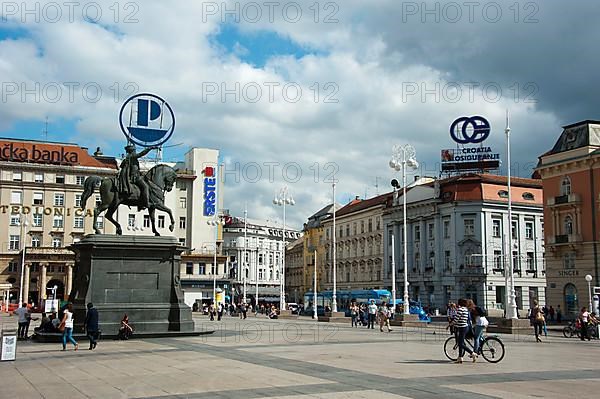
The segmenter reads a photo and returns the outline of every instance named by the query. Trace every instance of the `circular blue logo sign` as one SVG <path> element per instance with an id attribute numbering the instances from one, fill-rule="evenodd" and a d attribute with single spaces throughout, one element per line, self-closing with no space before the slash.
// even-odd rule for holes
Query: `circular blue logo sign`
<path id="1" fill-rule="evenodd" d="M 450 135 L 454 141 L 460 144 L 477 144 L 483 142 L 489 137 L 491 130 L 489 122 L 484 118 L 480 116 L 474 116 L 472 117 L 463 117 L 459 118 L 453 122 L 450 128 Z"/>
<path id="2" fill-rule="evenodd" d="M 119 119 L 121 129 L 129 141 L 134 143 L 143 147 L 150 147 L 159 146 L 166 142 L 174 132 L 175 124 L 175 116 L 173 110 L 167 102 L 158 96 L 147 93 L 141 93 L 133 96 L 126 100 L 120 110 Z"/>

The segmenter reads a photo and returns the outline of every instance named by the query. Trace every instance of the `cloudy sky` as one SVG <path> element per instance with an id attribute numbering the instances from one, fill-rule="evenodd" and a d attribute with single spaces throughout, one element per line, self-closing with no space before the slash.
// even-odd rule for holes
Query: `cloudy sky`
<path id="1" fill-rule="evenodd" d="M 225 207 L 239 215 L 247 201 L 251 218 L 280 219 L 281 210 L 272 206 L 272 197 L 286 184 L 297 202 L 287 215 L 296 227 L 331 199 L 331 175 L 338 180 L 337 201 L 344 203 L 356 195 L 363 197 L 385 192 L 394 173 L 388 166 L 392 145 L 410 143 L 416 148 L 420 175 L 439 175 L 439 149 L 454 147 L 448 132 L 450 123 L 460 116 L 484 115 L 493 126 L 488 144 L 504 156 L 505 111 L 511 110 L 513 168 L 519 176 L 530 176 L 539 155 L 551 147 L 565 125 L 585 119 L 600 119 L 597 97 L 600 62 L 596 49 L 600 31 L 600 3 L 593 1 L 498 1 L 452 2 L 380 0 L 296 1 L 106 1 L 88 2 L 2 2 L 0 12 L 0 66 L 1 86 L 0 136 L 45 139 L 44 126 L 48 119 L 48 140 L 74 142 L 93 148 L 100 145 L 107 154 L 120 155 L 125 140 L 116 120 L 122 102 L 136 92 L 154 92 L 167 100 L 175 110 L 178 126 L 164 154 L 165 160 L 179 160 L 190 146 L 218 148 L 228 172 L 225 183 Z"/>

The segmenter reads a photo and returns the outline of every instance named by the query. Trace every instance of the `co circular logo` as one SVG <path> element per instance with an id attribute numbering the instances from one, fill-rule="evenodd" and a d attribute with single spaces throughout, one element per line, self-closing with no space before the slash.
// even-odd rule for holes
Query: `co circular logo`
<path id="1" fill-rule="evenodd" d="M 450 128 L 450 135 L 454 141 L 460 144 L 477 144 L 483 142 L 489 137 L 491 130 L 489 122 L 484 118 L 480 116 L 474 116 L 472 117 L 463 117 L 459 118 L 453 122 Z"/>
<path id="2" fill-rule="evenodd" d="M 175 116 L 173 111 L 169 104 L 157 95 L 146 93 L 141 93 L 133 96 L 127 99 L 121 108 L 119 115 L 119 120 L 121 129 L 129 141 L 144 147 L 153 147 L 162 145 L 170 138 L 174 131 L 175 125 Z"/>

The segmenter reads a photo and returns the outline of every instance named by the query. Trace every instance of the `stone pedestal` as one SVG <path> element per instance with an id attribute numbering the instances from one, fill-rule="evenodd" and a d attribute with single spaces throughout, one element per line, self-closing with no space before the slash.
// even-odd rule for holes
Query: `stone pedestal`
<path id="1" fill-rule="evenodd" d="M 495 333 L 518 334 L 524 334 L 533 333 L 533 329 L 530 325 L 530 321 L 527 319 L 498 319 L 495 324 L 490 324 L 487 329 L 488 333 Z"/>
<path id="2" fill-rule="evenodd" d="M 103 337 L 111 337 L 117 335 L 124 314 L 128 315 L 130 323 L 134 328 L 134 336 L 143 337 L 181 335 L 194 335 L 194 325 L 190 308 L 184 302 L 180 282 L 180 255 L 184 248 L 180 246 L 176 238 L 171 237 L 99 235 L 89 235 L 70 247 L 76 254 L 76 259 L 70 300 L 73 304 L 74 312 L 74 333 L 83 333 L 87 302 L 92 302 L 99 312 L 100 327 Z"/>
<path id="3" fill-rule="evenodd" d="M 394 326 L 415 327 L 422 327 L 428 324 L 419 320 L 419 316 L 415 314 L 410 314 L 406 315 L 402 313 L 396 313 L 393 320 L 390 320 L 390 325 Z"/>
<path id="4" fill-rule="evenodd" d="M 318 317 L 318 321 L 323 322 L 338 322 L 343 323 L 350 322 L 351 319 L 348 317 L 346 317 L 344 312 L 326 312 L 324 316 L 320 316 Z"/>

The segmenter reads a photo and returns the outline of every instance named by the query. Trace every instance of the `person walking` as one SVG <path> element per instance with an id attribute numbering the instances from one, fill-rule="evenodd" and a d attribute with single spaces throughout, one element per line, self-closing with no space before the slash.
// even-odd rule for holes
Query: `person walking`
<path id="1" fill-rule="evenodd" d="M 208 310 L 210 318 L 210 321 L 214 321 L 214 316 L 215 314 L 214 309 L 214 305 L 215 304 L 211 303 Z"/>
<path id="2" fill-rule="evenodd" d="M 18 330 L 17 335 L 19 339 L 27 339 L 28 335 L 28 330 L 31 318 L 31 313 L 27 306 L 27 303 L 24 302 L 20 308 L 17 309 L 12 313 L 18 315 Z"/>
<path id="3" fill-rule="evenodd" d="M 588 312 L 586 307 L 582 307 L 580 312 L 578 316 L 581 326 L 580 331 L 580 337 L 581 341 L 583 341 L 587 338 L 588 342 L 591 339 L 588 333 L 588 323 L 590 316 L 589 312 Z"/>
<path id="4" fill-rule="evenodd" d="M 99 317 L 97 309 L 93 305 L 91 302 L 87 304 L 87 310 L 85 322 L 86 331 L 89 342 L 89 350 L 92 350 L 96 348 L 99 335 Z"/>
<path id="5" fill-rule="evenodd" d="M 474 336 L 474 353 L 479 354 L 480 346 L 486 329 L 490 322 L 487 319 L 487 314 L 486 310 L 479 306 L 475 306 L 475 316 L 474 321 L 475 319 Z"/>
<path id="6" fill-rule="evenodd" d="M 374 300 L 371 300 L 371 304 L 368 307 L 368 324 L 367 328 L 374 329 L 374 325 L 377 312 L 378 309 L 376 305 Z"/>
<path id="7" fill-rule="evenodd" d="M 555 310 L 552 305 L 551 307 L 550 305 L 549 312 L 550 321 L 553 322 L 555 321 Z"/>
<path id="8" fill-rule="evenodd" d="M 456 363 L 463 363 L 463 358 L 466 351 L 472 357 L 472 361 L 476 362 L 477 358 L 477 354 L 472 351 L 466 344 L 465 341 L 467 333 L 470 327 L 469 322 L 470 318 L 469 311 L 466 306 L 467 306 L 467 300 L 463 298 L 458 300 L 458 305 L 456 315 L 454 319 L 454 325 L 457 330 L 458 343 L 459 347 L 459 357 L 457 358 Z"/>
<path id="9" fill-rule="evenodd" d="M 61 322 L 60 328 L 63 328 L 62 343 L 62 350 L 65 351 L 66 349 L 67 341 L 71 342 L 74 346 L 74 350 L 77 351 L 78 349 L 78 344 L 72 336 L 73 326 L 74 321 L 73 316 L 72 304 L 68 303 L 66 308 L 64 311 L 63 318 Z"/>
<path id="10" fill-rule="evenodd" d="M 359 311 L 358 307 L 355 302 L 353 302 L 350 308 L 351 313 L 351 317 L 352 327 L 358 327 L 358 323 Z"/>
<path id="11" fill-rule="evenodd" d="M 219 303 L 217 307 L 217 321 L 221 321 L 221 320 L 223 313 L 223 304 L 221 303 Z"/>
<path id="12" fill-rule="evenodd" d="M 562 312 L 560 306 L 561 305 L 557 305 L 556 314 L 556 319 L 558 324 L 560 324 L 562 321 Z"/>
<path id="13" fill-rule="evenodd" d="M 379 307 L 378 312 L 379 322 L 380 332 L 383 332 L 383 326 L 385 325 L 387 328 L 388 333 L 392 331 L 390 327 L 389 316 L 390 318 L 390 313 L 389 309 L 388 309 L 385 301 L 383 301 L 381 306 Z"/>
<path id="14" fill-rule="evenodd" d="M 536 339 L 536 342 L 543 342 L 539 337 L 542 333 L 542 329 L 545 322 L 545 319 L 542 310 L 538 304 L 537 300 L 534 300 L 533 303 L 534 307 L 530 310 L 530 324 L 533 326 Z"/>

